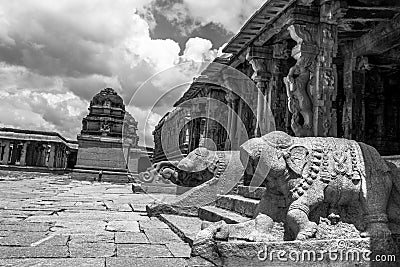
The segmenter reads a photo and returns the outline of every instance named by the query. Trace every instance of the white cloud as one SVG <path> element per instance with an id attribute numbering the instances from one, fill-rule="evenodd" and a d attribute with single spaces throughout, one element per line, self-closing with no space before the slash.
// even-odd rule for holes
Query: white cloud
<path id="1" fill-rule="evenodd" d="M 182 34 L 186 35 L 191 33 L 194 29 L 212 22 L 216 24 L 221 25 L 227 30 L 231 32 L 236 33 L 245 22 L 255 11 L 261 7 L 265 0 L 228 0 L 230 1 L 212 0 L 203 1 L 195 0 L 184 0 L 180 1 L 176 0 L 153 0 L 148 8 L 151 10 L 155 10 L 164 16 L 173 24 L 181 30 Z M 148 11 L 143 16 L 154 23 L 154 17 L 146 15 Z"/>
<path id="2" fill-rule="evenodd" d="M 150 39 L 149 24 L 134 12 L 151 1 L 147 0 L 134 1 L 126 0 L 107 1 L 99 0 L 82 1 L 74 0 L 26 0 L 23 5 L 17 1 L 0 0 L 0 87 L 0 125 L 29 129 L 57 131 L 69 138 L 75 138 L 81 127 L 81 120 L 87 113 L 88 104 L 93 95 L 105 87 L 113 87 L 127 102 L 134 91 L 151 76 L 171 67 L 172 72 L 163 78 L 153 79 L 145 94 L 140 98 L 132 115 L 139 121 L 139 125 L 144 125 L 146 118 L 145 113 L 150 114 L 148 125 L 154 126 L 163 114 L 151 113 L 151 108 L 157 96 L 180 84 L 190 81 L 201 69 L 195 64 L 190 68 L 190 62 L 208 59 L 213 59 L 217 53 L 210 41 L 200 38 L 190 38 L 183 53 L 175 41 L 168 39 Z M 162 105 L 171 106 L 179 96 L 176 92 L 165 99 Z M 189 62 L 183 68 L 176 67 L 183 62 Z M 152 132 L 147 128 L 146 133 Z"/>

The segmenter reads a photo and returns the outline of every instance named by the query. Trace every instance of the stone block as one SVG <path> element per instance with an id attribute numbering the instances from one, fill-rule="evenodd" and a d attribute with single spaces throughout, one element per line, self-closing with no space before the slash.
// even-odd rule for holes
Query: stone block
<path id="1" fill-rule="evenodd" d="M 171 257 L 173 256 L 166 246 L 165 245 L 149 244 L 117 244 L 117 256 L 120 257 L 125 257 L 154 258 L 167 257 Z"/>
<path id="2" fill-rule="evenodd" d="M 144 233 L 126 232 L 116 232 L 115 235 L 115 243 L 120 244 L 146 244 L 150 243 L 147 237 Z"/>
<path id="3" fill-rule="evenodd" d="M 116 246 L 114 243 L 105 243 L 101 242 L 95 243 L 76 243 L 70 242 L 69 245 L 70 256 L 74 258 L 86 258 L 91 257 L 89 258 L 100 257 L 108 257 L 115 256 L 115 252 Z"/>
<path id="4" fill-rule="evenodd" d="M 124 267 L 128 266 L 133 267 L 150 267 L 148 266 L 155 267 L 183 267 L 187 266 L 186 264 L 186 260 L 181 258 L 147 258 L 125 257 L 115 257 L 113 258 L 106 258 L 106 266 L 109 267 Z"/>
<path id="5" fill-rule="evenodd" d="M 157 229 L 154 228 L 150 229 L 146 229 L 144 230 L 146 235 L 150 241 L 151 243 L 158 244 L 165 244 L 173 242 L 182 242 L 182 241 L 172 230 L 168 229 Z"/>

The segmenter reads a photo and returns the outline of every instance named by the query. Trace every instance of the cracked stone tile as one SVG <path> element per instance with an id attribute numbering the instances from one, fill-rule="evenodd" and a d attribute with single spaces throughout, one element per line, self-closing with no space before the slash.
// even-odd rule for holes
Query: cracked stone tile
<path id="1" fill-rule="evenodd" d="M 11 247 L 4 246 L 0 246 L 0 258 L 45 258 L 43 257 L 50 258 L 64 258 L 69 256 L 68 250 L 68 246 L 48 246 L 26 247 L 17 247 L 9 246 Z"/>
<path id="2" fill-rule="evenodd" d="M 150 243 L 147 237 L 144 233 L 126 232 L 116 232 L 115 235 L 115 243 L 122 243 L 139 244 L 143 244 Z"/>
<path id="3" fill-rule="evenodd" d="M 30 258 L 28 259 L 0 259 L 0 266 L 11 267 L 39 266 L 42 267 L 51 267 L 55 266 L 60 267 L 69 267 L 73 266 L 86 267 L 95 267 L 104 266 L 104 258 L 64 258 L 60 259 L 42 258 Z"/>
<path id="4" fill-rule="evenodd" d="M 139 225 L 140 224 L 136 221 L 111 221 L 106 225 L 106 229 L 107 231 L 120 232 L 140 232 Z"/>
<path id="5" fill-rule="evenodd" d="M 155 228 L 158 229 L 169 229 L 168 225 L 167 225 L 161 221 L 157 218 L 156 218 L 153 217 L 146 221 L 141 221 L 139 222 L 140 228 L 141 229 Z"/>
<path id="6" fill-rule="evenodd" d="M 115 256 L 116 249 L 116 245 L 113 243 L 105 243 L 101 242 L 93 243 L 77 243 L 69 242 L 68 246 L 69 248 L 70 256 L 76 258 L 100 257 L 110 257 Z"/>
<path id="7" fill-rule="evenodd" d="M 165 245 L 140 244 L 117 244 L 117 256 L 120 257 L 127 257 L 125 256 L 132 257 L 148 258 L 167 257 L 172 257 L 171 253 Z"/>
<path id="8" fill-rule="evenodd" d="M 186 261 L 185 259 L 180 258 L 146 258 L 124 257 L 115 257 L 113 258 L 106 258 L 106 266 L 109 267 L 125 267 L 129 266 L 142 267 L 149 267 L 147 266 L 156 267 L 183 267 L 187 266 Z"/>
<path id="9" fill-rule="evenodd" d="M 113 243 L 114 241 L 114 234 L 115 233 L 103 231 L 105 232 L 101 234 L 74 234 L 70 235 L 70 241 L 74 243 L 102 243 L 100 242 L 109 243 Z"/>
<path id="10" fill-rule="evenodd" d="M 164 244 L 176 242 L 183 242 L 172 230 L 168 229 L 158 229 L 152 228 L 150 229 L 145 229 L 144 231 L 151 243 L 160 244 Z"/>
<path id="11" fill-rule="evenodd" d="M 190 258 L 191 251 L 191 247 L 186 243 L 167 243 L 166 245 L 169 250 L 170 250 L 174 257 L 177 257 Z"/>
<path id="12" fill-rule="evenodd" d="M 61 236 L 46 234 L 43 232 L 32 232 L 28 234 L 25 232 L 14 232 L 14 234 L 4 237 L 0 237 L 0 245 L 3 246 L 33 246 L 31 245 L 40 246 L 51 245 L 55 246 L 57 245 L 61 246 L 67 244 L 68 236 Z"/>

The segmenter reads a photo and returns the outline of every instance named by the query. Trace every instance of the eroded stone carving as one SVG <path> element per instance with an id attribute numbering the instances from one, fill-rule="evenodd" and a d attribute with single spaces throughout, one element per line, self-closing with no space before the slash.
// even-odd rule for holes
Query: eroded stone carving
<path id="1" fill-rule="evenodd" d="M 159 203 L 147 207 L 148 213 L 152 215 L 163 213 L 186 214 L 197 214 L 197 208 L 211 203 L 217 199 L 219 195 L 228 193 L 239 181 L 244 171 L 239 158 L 239 151 L 212 151 L 201 146 L 189 153 L 185 158 L 178 162 L 164 162 L 157 166 L 162 174 L 167 180 L 171 177 L 179 176 L 179 172 L 185 172 L 188 176 L 201 174 L 205 180 L 199 185 L 179 196 L 170 203 Z M 174 170 L 171 170 L 171 165 Z"/>
<path id="2" fill-rule="evenodd" d="M 147 171 L 139 174 L 140 181 L 148 183 L 149 182 L 162 182 L 166 184 L 173 183 L 182 186 L 195 187 L 209 180 L 214 177 L 218 177 L 225 167 L 223 160 L 221 160 L 217 153 L 212 152 L 205 148 L 198 148 L 189 153 L 185 158 L 180 161 L 163 161 L 156 163 Z"/>
<path id="3" fill-rule="evenodd" d="M 295 40 L 297 44 L 292 51 L 292 55 L 298 62 L 290 69 L 288 74 L 284 81 L 287 89 L 288 105 L 289 110 L 292 114 L 291 126 L 296 136 L 313 136 L 313 104 L 309 86 L 314 70 L 314 66 L 318 49 L 314 42 L 311 34 L 305 25 L 299 25 L 291 25 L 288 29 L 293 40 Z"/>
<path id="4" fill-rule="evenodd" d="M 399 233 L 400 227 L 398 221 L 399 207 L 397 202 L 400 186 L 400 173 L 396 166 L 383 160 L 377 151 L 372 147 L 362 143 L 345 139 L 317 137 L 308 137 L 304 138 L 292 137 L 283 132 L 276 131 L 258 138 L 251 139 L 241 146 L 240 155 L 241 161 L 245 167 L 245 172 L 261 179 L 266 179 L 266 191 L 258 207 L 258 215 L 252 223 L 248 222 L 227 226 L 222 223 L 216 228 L 207 228 L 200 232 L 198 241 L 200 245 L 204 240 L 200 238 L 206 234 L 222 239 L 239 236 L 243 239 L 272 241 L 270 233 L 274 225 L 267 223 L 264 228 L 259 226 L 258 221 L 269 222 L 283 222 L 285 226 L 285 240 L 303 240 L 315 237 L 317 230 L 317 218 L 323 217 L 329 219 L 331 224 L 335 224 L 342 220 L 355 225 L 362 232 L 361 237 L 374 236 L 380 236 L 383 250 L 390 240 L 392 233 Z"/>

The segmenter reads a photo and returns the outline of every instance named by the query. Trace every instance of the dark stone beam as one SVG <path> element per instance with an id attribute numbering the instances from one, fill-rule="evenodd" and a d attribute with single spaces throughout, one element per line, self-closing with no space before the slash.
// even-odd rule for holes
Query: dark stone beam
<path id="1" fill-rule="evenodd" d="M 371 54 L 381 54 L 400 45 L 399 41 L 400 37 L 400 15 L 398 15 L 389 22 L 381 23 L 369 32 L 360 37 L 358 40 L 354 41 L 353 48 L 354 54 L 355 56 Z"/>

